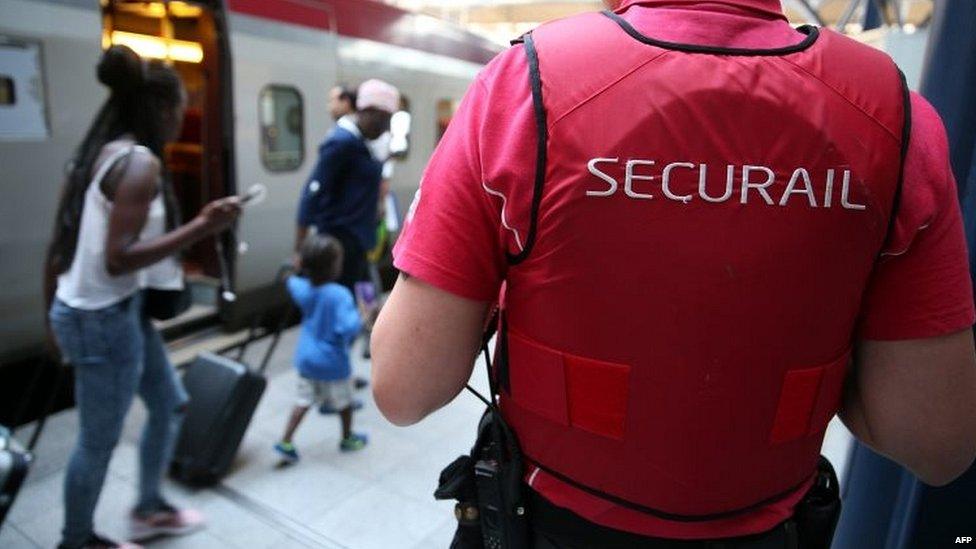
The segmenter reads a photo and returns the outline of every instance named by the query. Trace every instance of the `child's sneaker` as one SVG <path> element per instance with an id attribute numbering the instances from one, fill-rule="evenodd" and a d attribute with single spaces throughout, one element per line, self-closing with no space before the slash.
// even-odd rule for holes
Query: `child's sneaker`
<path id="1" fill-rule="evenodd" d="M 368 437 L 364 434 L 353 433 L 348 437 L 343 439 L 340 444 L 340 450 L 343 452 L 350 452 L 362 450 L 368 443 Z"/>
<path id="2" fill-rule="evenodd" d="M 283 463 L 290 464 L 297 462 L 300 459 L 296 449 L 292 443 L 280 442 L 275 444 L 274 448 L 281 458 Z"/>

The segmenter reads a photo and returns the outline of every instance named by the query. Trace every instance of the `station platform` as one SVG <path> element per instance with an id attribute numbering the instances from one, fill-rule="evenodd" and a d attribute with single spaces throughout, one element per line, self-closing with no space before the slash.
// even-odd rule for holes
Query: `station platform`
<path id="1" fill-rule="evenodd" d="M 456 525 L 452 502 L 438 502 L 432 497 L 440 470 L 458 456 L 470 450 L 484 405 L 468 393 L 414 427 L 400 428 L 388 423 L 376 408 L 368 388 L 357 393 L 365 405 L 354 417 L 354 431 L 368 433 L 370 444 L 360 452 L 340 453 L 338 416 L 322 416 L 311 409 L 296 435 L 295 444 L 303 458 L 297 464 L 277 469 L 278 457 L 271 448 L 281 435 L 295 399 L 297 375 L 290 364 L 298 333 L 297 327 L 285 332 L 268 369 L 269 384 L 243 441 L 233 469 L 218 486 L 193 490 L 167 479 L 164 492 L 175 505 L 194 507 L 207 515 L 207 529 L 184 537 L 163 539 L 147 543 L 147 547 L 172 549 L 261 548 L 340 548 L 371 549 L 448 547 Z M 63 522 L 62 479 L 77 432 L 78 416 L 73 409 L 51 417 L 37 449 L 37 458 L 24 487 L 0 532 L 0 546 L 4 549 L 55 548 Z M 136 495 L 138 468 L 138 442 L 145 411 L 138 401 L 129 413 L 121 442 L 114 453 L 94 521 L 99 532 L 118 540 L 126 538 L 128 513 Z M 363 339 L 357 341 L 352 351 L 354 374 L 369 378 L 369 361 L 362 359 Z M 259 360 L 268 341 L 253 343 L 245 359 Z M 478 363 L 472 381 L 480 391 L 487 385 L 482 364 Z M 21 433 L 26 437 L 30 431 L 26 426 Z"/>
<path id="2" fill-rule="evenodd" d="M 281 435 L 295 399 L 297 376 L 290 362 L 298 334 L 298 327 L 286 331 L 268 367 L 268 387 L 249 427 L 232 470 L 218 486 L 194 490 L 167 479 L 164 491 L 175 505 L 194 507 L 207 515 L 207 529 L 184 537 L 158 539 L 145 544 L 153 549 L 269 548 L 431 549 L 448 547 L 456 526 L 452 502 L 438 502 L 432 498 L 440 470 L 458 456 L 469 451 L 484 404 L 466 392 L 415 427 L 399 428 L 387 422 L 376 408 L 368 388 L 356 393 L 365 406 L 354 415 L 354 430 L 368 434 L 371 442 L 364 450 L 350 454 L 339 452 L 339 422 L 337 416 L 322 416 L 311 409 L 294 440 L 302 458 L 299 463 L 281 468 L 272 447 Z M 51 417 L 37 449 L 37 461 L 0 534 L 0 549 L 52 548 L 58 543 L 63 520 L 62 486 L 64 471 L 76 437 L 78 417 L 73 409 Z M 125 539 L 128 513 L 135 499 L 138 474 L 138 442 L 145 411 L 138 400 L 128 416 L 122 439 L 113 457 L 94 521 L 99 532 L 115 539 Z M 829 428 L 822 451 L 834 463 L 842 482 L 851 436 L 835 417 Z M 354 375 L 369 378 L 369 361 L 362 358 L 364 339 L 358 339 L 352 349 Z M 488 390 L 481 356 L 475 365 L 472 385 L 483 393 Z M 269 342 L 265 340 L 253 343 L 244 359 L 258 361 Z"/>

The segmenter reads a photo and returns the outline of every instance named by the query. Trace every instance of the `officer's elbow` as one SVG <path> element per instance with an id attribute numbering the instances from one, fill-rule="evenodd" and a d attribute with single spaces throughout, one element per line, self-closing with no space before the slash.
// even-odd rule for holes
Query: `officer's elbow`
<path id="1" fill-rule="evenodd" d="M 915 465 L 909 467 L 923 483 L 933 486 L 943 486 L 952 482 L 965 473 L 973 464 L 976 459 L 976 417 L 970 425 L 956 433 L 942 435 L 940 440 L 928 440 L 923 454 L 917 457 Z"/>
<path id="2" fill-rule="evenodd" d="M 967 457 L 948 460 L 943 458 L 935 462 L 925 463 L 913 468 L 912 472 L 923 482 L 928 485 L 936 487 L 944 486 L 954 481 L 964 474 L 970 467 L 973 463 L 976 454 L 971 454 Z"/>
<path id="3" fill-rule="evenodd" d="M 942 486 L 952 482 L 968 470 L 976 459 L 976 406 L 969 405 L 961 409 L 964 413 L 944 415 L 924 424 L 916 425 L 912 428 L 885 426 L 875 432 L 877 437 L 873 444 L 882 452 L 900 462 L 926 484 L 934 486 Z"/>
<path id="4" fill-rule="evenodd" d="M 387 335 L 380 325 L 378 329 L 374 330 L 371 342 L 372 382 L 373 397 L 379 410 L 387 420 L 398 426 L 407 426 L 417 423 L 426 415 L 420 408 L 416 400 L 414 392 L 406 381 L 398 380 L 397 372 L 402 372 L 405 365 L 399 362 L 389 343 Z"/>
<path id="5" fill-rule="evenodd" d="M 386 419 L 395 425 L 402 427 L 413 425 L 422 420 L 427 415 L 411 399 L 408 391 L 398 388 L 388 377 L 378 376 L 374 372 L 373 385 L 373 396 L 379 410 Z"/>
<path id="6" fill-rule="evenodd" d="M 976 354 L 971 330 L 967 328 L 955 333 L 927 339 L 899 341 L 864 341 L 860 344 L 849 394 L 858 393 L 858 398 L 848 398 L 846 413 L 862 416 L 863 430 L 870 436 L 864 437 L 872 447 L 908 468 L 925 483 L 938 486 L 949 483 L 965 472 L 976 458 Z"/>

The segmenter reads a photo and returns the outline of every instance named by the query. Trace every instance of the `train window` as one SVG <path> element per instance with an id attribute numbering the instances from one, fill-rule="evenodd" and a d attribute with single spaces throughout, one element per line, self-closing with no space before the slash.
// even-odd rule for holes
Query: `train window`
<path id="1" fill-rule="evenodd" d="M 0 140 L 28 140 L 45 139 L 48 135 L 47 112 L 44 92 L 41 47 L 39 42 L 15 40 L 0 35 Z"/>
<path id="2" fill-rule="evenodd" d="M 261 159 L 268 171 L 293 171 L 300 167 L 304 158 L 304 117 L 302 96 L 295 87 L 281 85 L 269 85 L 264 88 L 259 97 L 259 113 L 261 136 Z"/>
<path id="3" fill-rule="evenodd" d="M 9 76 L 0 74 L 0 106 L 10 106 L 14 105 L 16 101 L 14 84 L 13 79 Z"/>

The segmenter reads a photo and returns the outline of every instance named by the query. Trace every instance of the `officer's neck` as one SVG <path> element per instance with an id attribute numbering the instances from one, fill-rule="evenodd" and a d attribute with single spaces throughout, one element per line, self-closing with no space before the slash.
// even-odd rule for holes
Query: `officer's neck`
<path id="1" fill-rule="evenodd" d="M 731 14 L 736 15 L 748 15 L 768 19 L 785 19 L 780 0 L 621 0 L 618 5 L 617 12 L 633 5 L 657 8 L 672 8 L 698 10 Z"/>

